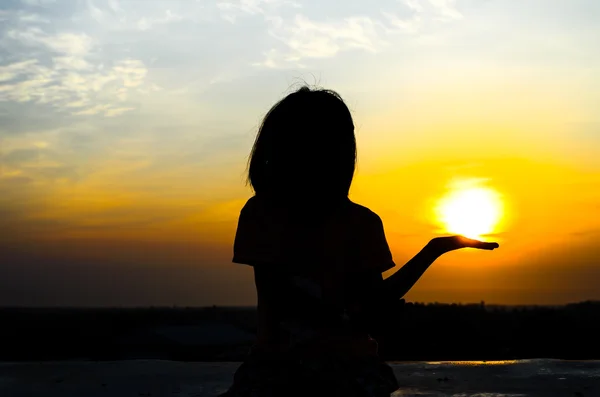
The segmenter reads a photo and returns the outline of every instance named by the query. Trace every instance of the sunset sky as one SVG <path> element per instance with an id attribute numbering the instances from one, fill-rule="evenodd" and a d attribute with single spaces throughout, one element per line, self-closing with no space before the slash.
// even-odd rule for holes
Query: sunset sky
<path id="1" fill-rule="evenodd" d="M 433 237 L 443 232 L 433 210 L 452 185 L 471 181 L 495 191 L 502 202 L 502 218 L 487 239 L 500 241 L 501 248 L 493 252 L 467 251 L 449 253 L 435 263 L 409 294 L 408 300 L 513 304 L 555 304 L 600 298 L 600 14 L 599 0 L 427 0 L 343 1 L 245 0 L 237 1 L 5 0 L 0 5 L 0 305 L 252 305 L 256 301 L 251 268 L 231 263 L 233 237 L 239 211 L 252 192 L 244 183 L 246 162 L 259 122 L 271 105 L 304 82 L 338 90 L 353 112 L 360 160 L 350 197 L 381 215 L 397 266 L 401 266 Z"/>

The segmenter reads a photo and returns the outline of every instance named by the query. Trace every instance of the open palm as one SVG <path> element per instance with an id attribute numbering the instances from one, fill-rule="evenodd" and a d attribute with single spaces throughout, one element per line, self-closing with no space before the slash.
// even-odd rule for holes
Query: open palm
<path id="1" fill-rule="evenodd" d="M 441 237 L 434 238 L 430 243 L 436 250 L 440 250 L 442 253 L 464 248 L 471 248 L 487 250 L 492 250 L 499 247 L 499 244 L 494 242 L 485 242 L 473 239 L 458 235 L 455 236 Z"/>

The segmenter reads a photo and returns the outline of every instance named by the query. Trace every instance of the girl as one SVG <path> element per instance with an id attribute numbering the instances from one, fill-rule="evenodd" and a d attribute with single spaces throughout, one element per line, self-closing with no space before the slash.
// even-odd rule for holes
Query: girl
<path id="1" fill-rule="evenodd" d="M 388 396 L 398 388 L 392 369 L 379 359 L 377 343 L 371 336 L 374 324 L 380 320 L 371 315 L 403 297 L 436 259 L 446 252 L 467 247 L 491 250 L 499 246 L 495 243 L 486 243 L 458 236 L 433 238 L 413 259 L 385 281 L 381 274 L 395 266 L 385 236 L 382 221 L 374 212 L 349 200 L 348 195 L 355 169 L 356 149 L 353 121 L 349 110 L 339 95 L 329 90 L 302 87 L 273 106 L 263 120 L 250 156 L 248 181 L 255 193 L 241 211 L 234 246 L 233 262 L 253 266 L 258 300 L 258 328 L 257 341 L 246 360 L 237 371 L 226 397 L 315 396 Z"/>

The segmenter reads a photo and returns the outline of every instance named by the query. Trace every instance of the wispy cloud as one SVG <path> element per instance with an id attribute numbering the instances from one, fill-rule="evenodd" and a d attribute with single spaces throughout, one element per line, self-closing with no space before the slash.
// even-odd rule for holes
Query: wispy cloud
<path id="1" fill-rule="evenodd" d="M 59 152 L 48 148 L 44 145 L 33 145 L 34 147 L 21 148 L 10 151 L 6 153 L 0 153 L 0 184 L 8 182 L 12 184 L 16 182 L 20 185 L 35 181 L 42 181 L 51 182 L 57 180 L 69 180 L 73 181 L 78 180 L 81 175 L 75 165 L 64 163 Z"/>
<path id="2" fill-rule="evenodd" d="M 239 0 L 235 1 L 229 0 L 218 0 L 217 7 L 220 11 L 220 14 L 222 18 L 231 23 L 235 23 L 238 18 L 248 15 L 261 15 L 267 18 L 270 18 L 276 15 L 279 10 L 283 7 L 301 8 L 300 4 L 294 1 L 288 0 Z"/>
<path id="3" fill-rule="evenodd" d="M 41 7 L 50 5 L 56 3 L 56 0 L 21 0 L 22 3 L 26 5 L 35 6 L 41 6 Z"/>
<path id="4" fill-rule="evenodd" d="M 131 59 L 119 61 L 110 67 L 89 64 L 84 58 L 68 57 L 54 57 L 49 66 L 43 65 L 36 59 L 32 59 L 13 63 L 0 67 L 0 101 L 29 102 L 50 105 L 61 111 L 68 111 L 76 115 L 86 115 L 102 113 L 107 116 L 112 116 L 123 113 L 123 109 L 129 110 L 134 108 L 123 106 L 132 91 L 141 92 L 138 88 L 143 85 L 147 70 L 141 61 Z"/>
<path id="5" fill-rule="evenodd" d="M 238 18 L 246 16 L 259 16 L 263 18 L 269 36 L 275 40 L 276 45 L 264 52 L 264 59 L 253 65 L 274 68 L 288 66 L 303 66 L 301 60 L 309 58 L 324 58 L 334 56 L 340 52 L 352 49 L 360 49 L 373 52 L 381 46 L 382 42 L 376 31 L 377 22 L 366 16 L 352 16 L 345 18 L 323 21 L 315 20 L 299 12 L 302 8 L 300 4 L 291 1 L 277 0 L 241 0 L 236 2 L 228 1 L 219 1 L 218 6 L 221 12 L 221 17 L 234 24 Z M 283 9 L 294 10 L 291 16 L 284 16 Z"/>
<path id="6" fill-rule="evenodd" d="M 457 2 L 454 0 L 428 0 L 429 4 L 433 7 L 434 11 L 438 13 L 437 19 L 446 20 L 462 19 L 463 15 L 457 9 L 455 3 Z"/>
<path id="7" fill-rule="evenodd" d="M 396 32 L 414 34 L 421 32 L 429 22 L 448 22 L 458 20 L 463 18 L 462 14 L 456 7 L 454 0 L 404 0 L 399 3 L 405 6 L 405 11 L 401 17 L 397 11 L 389 10 L 382 11 L 383 16 L 388 25 L 386 30 L 391 33 Z"/>
<path id="8" fill-rule="evenodd" d="M 421 31 L 427 23 L 446 22 L 462 18 L 462 14 L 457 9 L 453 0 L 404 0 L 397 3 L 397 7 L 381 11 L 374 15 L 361 14 L 335 18 L 317 19 L 307 16 L 303 7 L 293 2 L 278 0 L 241 0 L 236 2 L 230 1 L 222 1 L 218 3 L 222 18 L 234 24 L 242 17 L 263 17 L 269 36 L 275 40 L 272 47 L 263 52 L 264 58 L 253 65 L 269 68 L 292 67 L 304 67 L 303 61 L 313 58 L 329 58 L 346 51 L 359 50 L 373 53 L 383 50 L 390 42 L 390 34 L 403 33 L 415 34 Z"/>
<path id="9" fill-rule="evenodd" d="M 270 37 L 275 40 L 276 45 L 264 52 L 264 59 L 253 64 L 270 68 L 290 66 L 303 67 L 301 60 L 311 58 L 322 58 L 331 57 L 343 51 L 354 49 L 360 49 L 373 52 L 377 50 L 383 43 L 376 30 L 377 22 L 366 16 L 352 16 L 345 18 L 323 21 L 314 20 L 301 13 L 302 7 L 299 3 L 283 0 L 241 0 L 237 1 L 221 1 L 217 3 L 222 18 L 231 23 L 236 23 L 239 17 L 260 16 L 266 24 L 266 28 Z M 283 10 L 293 10 L 291 17 L 286 15 Z"/>
<path id="10" fill-rule="evenodd" d="M 50 19 L 42 17 L 41 16 L 37 14 L 24 13 L 18 17 L 21 22 L 28 23 L 38 23 L 47 24 L 51 23 Z"/>
<path id="11" fill-rule="evenodd" d="M 424 8 L 422 4 L 424 2 L 421 0 L 404 0 L 403 3 L 410 9 L 416 12 L 423 12 Z"/>
<path id="12" fill-rule="evenodd" d="M 151 30 L 155 28 L 183 21 L 190 21 L 197 22 L 206 18 L 203 12 L 205 6 L 204 2 L 195 1 L 197 2 L 188 1 L 174 0 L 163 2 L 145 2 L 143 8 L 140 8 L 136 2 L 119 2 L 112 0 L 100 2 L 96 0 L 87 0 L 87 13 L 91 19 L 100 24 L 108 30 L 133 31 L 131 30 L 146 31 Z"/>
<path id="13" fill-rule="evenodd" d="M 149 17 L 142 17 L 137 23 L 138 28 L 141 30 L 147 30 L 157 25 L 161 25 L 184 20 L 184 16 L 174 13 L 170 10 L 166 10 L 164 16 L 156 17 L 155 18 Z"/>
<path id="14" fill-rule="evenodd" d="M 445 20 L 460 19 L 463 17 L 461 11 L 460 13 L 456 6 L 456 0 L 399 0 L 399 3 L 404 5 L 408 9 L 415 14 L 424 15 L 422 14 L 427 14 L 437 20 Z"/>
<path id="15" fill-rule="evenodd" d="M 422 23 L 422 17 L 418 13 L 408 18 L 402 18 L 393 13 L 385 11 L 382 11 L 382 14 L 390 26 L 386 29 L 390 32 L 396 31 L 400 31 L 404 33 L 408 33 L 412 34 L 416 33 L 421 29 Z"/>
<path id="16" fill-rule="evenodd" d="M 92 47 L 93 43 L 92 39 L 84 33 L 60 33 L 51 35 L 45 32 L 41 29 L 37 27 L 30 27 L 24 30 L 9 30 L 7 34 L 8 38 L 19 41 L 20 45 L 35 47 L 40 47 L 45 48 L 53 53 L 83 56 L 87 54 Z"/>
<path id="17" fill-rule="evenodd" d="M 315 21 L 298 14 L 291 23 L 273 18 L 269 33 L 278 40 L 282 46 L 272 49 L 265 53 L 265 60 L 254 65 L 272 68 L 291 65 L 302 66 L 302 60 L 310 58 L 324 58 L 334 56 L 341 52 L 356 49 L 371 52 L 377 52 L 385 43 L 377 33 L 377 23 L 366 17 L 353 17 L 329 23 Z"/>
<path id="18" fill-rule="evenodd" d="M 19 166 L 25 163 L 34 161 L 40 158 L 40 151 L 37 149 L 17 149 L 1 157 L 3 164 L 14 166 Z"/>
<path id="19" fill-rule="evenodd" d="M 124 59 L 111 62 L 98 62 L 98 43 L 86 33 L 60 32 L 51 34 L 35 25 L 7 30 L 5 38 L 21 49 L 20 60 L 0 66 L 0 101 L 27 102 L 49 105 L 60 111 L 67 111 L 75 115 L 103 114 L 107 116 L 115 116 L 132 109 L 126 102 L 131 93 L 138 93 L 151 88 L 155 90 L 157 86 L 146 83 L 147 68 L 142 61 L 134 59 Z"/>

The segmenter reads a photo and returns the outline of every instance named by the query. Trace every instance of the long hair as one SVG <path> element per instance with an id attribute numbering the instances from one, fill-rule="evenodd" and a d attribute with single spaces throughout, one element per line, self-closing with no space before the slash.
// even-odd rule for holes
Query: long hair
<path id="1" fill-rule="evenodd" d="M 356 143 L 351 113 L 339 94 L 333 91 L 324 89 L 314 89 L 303 86 L 274 105 L 264 117 L 251 152 L 248 165 L 248 182 L 257 195 L 281 200 L 310 199 L 323 202 L 347 198 L 355 170 L 356 160 Z"/>

